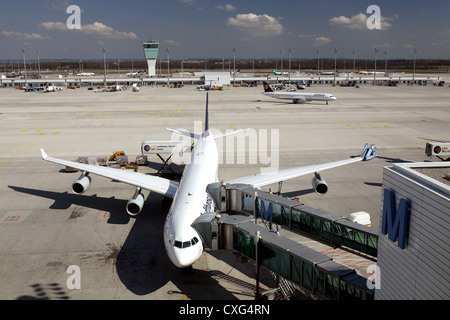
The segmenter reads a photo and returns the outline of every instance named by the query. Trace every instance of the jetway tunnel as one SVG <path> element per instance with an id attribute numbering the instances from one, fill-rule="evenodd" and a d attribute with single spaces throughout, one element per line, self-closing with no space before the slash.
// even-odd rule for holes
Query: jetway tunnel
<path id="1" fill-rule="evenodd" d="M 299 290 L 324 299 L 339 300 L 372 300 L 374 292 L 369 280 L 358 274 L 354 270 L 336 262 L 328 256 L 281 235 L 276 231 L 271 230 L 257 223 L 257 219 L 272 222 L 279 212 L 274 207 L 278 205 L 282 208 L 289 207 L 300 212 L 305 210 L 309 213 L 322 214 L 322 219 L 328 218 L 327 222 L 340 222 L 339 229 L 330 224 L 330 238 L 343 238 L 341 234 L 337 237 L 331 233 L 335 228 L 337 232 L 342 231 L 345 226 L 352 227 L 352 237 L 361 232 L 366 236 L 361 238 L 368 239 L 369 235 L 375 237 L 376 233 L 363 226 L 358 226 L 354 223 L 348 224 L 339 217 L 307 207 L 297 201 L 242 185 L 224 185 L 217 183 L 209 186 L 208 191 L 219 210 L 215 213 L 202 214 L 191 226 L 198 231 L 205 247 L 211 250 L 227 250 L 236 252 L 256 262 L 256 275 L 257 289 L 259 285 L 259 269 L 262 265 L 282 279 L 279 283 L 287 282 Z M 286 221 L 284 227 L 293 225 L 292 218 L 296 216 L 291 213 L 285 215 L 286 220 L 290 216 L 291 222 Z M 241 209 L 248 204 L 253 205 L 253 213 Z M 265 211 L 258 207 L 258 201 L 263 201 L 267 207 Z M 363 245 L 359 248 L 367 255 L 367 248 Z M 252 199 L 245 204 L 245 198 L 251 195 Z M 261 297 L 261 292 L 255 292 L 256 297 Z M 271 216 L 271 220 L 264 219 Z M 271 212 L 268 205 L 272 206 Z"/>

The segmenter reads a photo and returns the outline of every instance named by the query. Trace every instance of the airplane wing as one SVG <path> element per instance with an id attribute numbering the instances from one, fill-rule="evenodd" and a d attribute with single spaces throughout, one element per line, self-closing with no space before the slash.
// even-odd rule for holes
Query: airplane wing
<path id="1" fill-rule="evenodd" d="M 360 156 L 354 158 L 321 164 L 298 167 L 281 170 L 270 173 L 260 174 L 240 178 L 226 182 L 232 184 L 247 184 L 257 188 L 274 183 L 287 180 L 309 174 L 357 162 L 362 161 L 368 161 L 376 156 L 374 144 L 370 147 L 366 144 Z"/>
<path id="2" fill-rule="evenodd" d="M 44 160 L 58 164 L 71 167 L 76 169 L 119 181 L 169 197 L 173 198 L 175 195 L 178 188 L 178 183 L 170 180 L 154 176 L 146 175 L 141 173 L 111 168 L 85 164 L 54 158 L 47 155 L 43 149 L 41 149 L 42 156 Z"/>

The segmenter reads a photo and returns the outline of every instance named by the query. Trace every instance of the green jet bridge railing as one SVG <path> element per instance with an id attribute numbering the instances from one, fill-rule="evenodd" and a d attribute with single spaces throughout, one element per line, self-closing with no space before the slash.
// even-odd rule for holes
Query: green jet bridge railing
<path id="1" fill-rule="evenodd" d="M 223 249 L 235 251 L 256 262 L 256 298 L 260 298 L 259 285 L 259 266 L 264 266 L 290 282 L 294 283 L 303 289 L 318 297 L 334 300 L 374 300 L 374 291 L 368 287 L 369 280 L 357 274 L 356 271 L 333 261 L 330 257 L 256 224 L 254 219 L 247 216 L 210 213 L 203 215 L 191 225 L 199 232 L 206 247 L 216 250 Z"/>
<path id="2" fill-rule="evenodd" d="M 373 257 L 377 258 L 378 240 L 378 234 L 374 229 L 348 220 L 343 217 L 320 210 L 306 206 L 302 203 L 273 193 L 265 192 L 247 185 L 224 185 L 220 183 L 210 184 L 207 190 L 218 206 L 220 211 L 235 214 L 240 214 L 249 215 L 278 225 L 288 230 L 317 240 L 335 248 L 342 246 Z"/>

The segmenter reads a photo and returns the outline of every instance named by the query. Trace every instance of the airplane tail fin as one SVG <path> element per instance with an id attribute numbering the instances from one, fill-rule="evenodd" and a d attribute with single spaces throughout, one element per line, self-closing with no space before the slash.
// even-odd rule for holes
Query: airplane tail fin
<path id="1" fill-rule="evenodd" d="M 267 82 L 263 82 L 264 90 L 266 92 L 273 92 L 272 88 L 271 88 Z"/>

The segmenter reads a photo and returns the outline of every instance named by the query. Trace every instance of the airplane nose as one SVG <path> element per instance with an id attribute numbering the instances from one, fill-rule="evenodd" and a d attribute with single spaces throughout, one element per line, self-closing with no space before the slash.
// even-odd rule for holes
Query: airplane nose
<path id="1" fill-rule="evenodd" d="M 191 266 L 200 258 L 201 254 L 201 252 L 195 252 L 193 249 L 192 251 L 188 253 L 187 250 L 174 247 L 172 247 L 169 253 L 169 257 L 172 263 L 179 268 L 185 268 Z"/>

